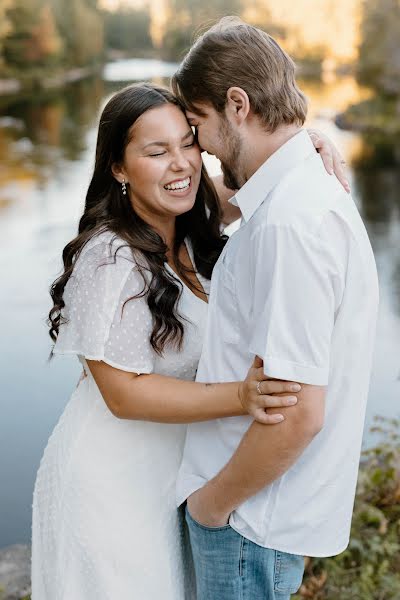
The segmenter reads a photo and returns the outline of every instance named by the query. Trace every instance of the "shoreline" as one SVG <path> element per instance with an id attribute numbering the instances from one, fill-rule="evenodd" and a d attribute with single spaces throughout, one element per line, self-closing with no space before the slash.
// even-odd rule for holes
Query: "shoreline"
<path id="1" fill-rule="evenodd" d="M 61 88 L 66 85 L 88 78 L 103 70 L 104 64 L 100 63 L 93 66 L 79 67 L 60 72 L 48 73 L 45 76 L 43 73 L 37 72 L 22 78 L 13 77 L 7 78 L 0 78 L 0 97 L 5 96 L 18 94 L 27 91 L 47 90 Z"/>

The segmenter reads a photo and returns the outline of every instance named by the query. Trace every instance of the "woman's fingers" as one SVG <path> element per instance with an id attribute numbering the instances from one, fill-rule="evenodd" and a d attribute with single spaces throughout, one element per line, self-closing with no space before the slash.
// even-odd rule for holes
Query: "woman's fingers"
<path id="1" fill-rule="evenodd" d="M 269 408 L 276 408 L 294 406 L 297 402 L 297 398 L 293 396 L 286 396 L 282 397 L 276 396 L 259 396 L 263 407 L 254 408 L 250 413 L 254 418 L 257 421 L 263 424 L 273 425 L 282 422 L 284 418 L 283 414 L 270 414 L 264 409 Z"/>
<path id="2" fill-rule="evenodd" d="M 252 368 L 259 369 L 261 368 L 262 371 L 263 365 L 263 361 L 259 356 L 255 355 L 253 362 Z"/>
<path id="3" fill-rule="evenodd" d="M 252 415 L 257 422 L 267 425 L 275 425 L 280 423 L 284 420 L 284 416 L 281 414 L 275 414 L 271 415 L 267 413 L 262 409 L 256 409 Z"/>
<path id="4" fill-rule="evenodd" d="M 346 163 L 340 154 L 336 149 L 333 156 L 333 166 L 334 172 L 336 176 L 347 192 L 350 193 L 350 186 L 348 181 L 345 167 Z"/>
<path id="5" fill-rule="evenodd" d="M 301 385 L 295 382 L 291 382 L 276 380 L 266 379 L 268 380 L 258 380 L 258 383 L 256 383 L 256 387 L 257 391 L 261 395 L 269 395 L 282 393 L 293 392 L 299 392 L 301 389 Z"/>
<path id="6" fill-rule="evenodd" d="M 315 147 L 318 151 L 323 161 L 326 171 L 332 176 L 334 172 L 334 159 L 333 154 L 332 147 L 330 143 L 321 138 L 314 135 L 312 138 Z"/>
<path id="7" fill-rule="evenodd" d="M 260 397 L 260 401 L 265 408 L 272 408 L 294 406 L 298 401 L 295 396 L 272 396 L 266 395 Z"/>
<path id="8" fill-rule="evenodd" d="M 326 170 L 330 175 L 334 174 L 347 192 L 350 193 L 350 188 L 345 167 L 345 161 L 335 146 L 327 136 L 316 130 L 309 130 L 309 134 L 314 146 L 319 153 L 323 161 Z"/>

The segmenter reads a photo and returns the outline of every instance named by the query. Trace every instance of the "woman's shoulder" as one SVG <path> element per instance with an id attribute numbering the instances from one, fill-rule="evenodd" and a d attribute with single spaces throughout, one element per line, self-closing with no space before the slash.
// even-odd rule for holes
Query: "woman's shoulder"
<path id="1" fill-rule="evenodd" d="M 110 267 L 114 266 L 116 270 L 130 270 L 137 267 L 141 261 L 138 258 L 138 253 L 133 251 L 129 245 L 124 239 L 114 232 L 109 230 L 102 230 L 91 237 L 82 248 L 76 261 L 74 269 L 76 276 L 83 269 L 93 268 L 109 265 Z"/>
<path id="2" fill-rule="evenodd" d="M 121 237 L 113 231 L 106 229 L 99 232 L 93 235 L 84 246 L 80 254 L 82 258 L 87 254 L 97 254 L 112 257 L 117 253 L 117 255 L 132 261 L 134 257 L 132 250 L 128 243 Z"/>

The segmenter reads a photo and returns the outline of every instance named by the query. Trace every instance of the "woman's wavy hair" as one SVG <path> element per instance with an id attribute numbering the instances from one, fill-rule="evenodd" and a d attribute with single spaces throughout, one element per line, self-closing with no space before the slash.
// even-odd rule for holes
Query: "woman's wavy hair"
<path id="1" fill-rule="evenodd" d="M 144 281 L 143 291 L 127 301 L 131 301 L 140 296 L 145 296 L 152 315 L 153 325 L 150 342 L 155 352 L 161 355 L 167 344 L 181 349 L 184 335 L 184 325 L 178 311 L 178 303 L 183 286 L 165 266 L 168 248 L 159 234 L 134 211 L 128 194 L 124 195 L 119 184 L 112 174 L 112 164 L 122 164 L 126 147 L 130 140 L 130 129 L 139 117 L 149 110 L 167 104 L 174 104 L 183 110 L 178 101 L 169 90 L 148 83 L 130 85 L 114 95 L 107 104 L 100 118 L 97 141 L 94 171 L 87 193 L 84 211 L 79 223 L 78 235 L 65 246 L 62 254 L 64 270 L 51 286 L 50 293 L 53 303 L 48 320 L 50 337 L 56 342 L 60 325 L 66 322 L 61 313 L 65 305 L 63 295 L 65 287 L 72 274 L 75 263 L 84 247 L 94 235 L 104 231 L 111 231 L 124 242 L 115 250 L 114 259 L 122 246 L 130 248 L 133 256 L 143 255 L 145 266 L 138 266 Z M 220 207 L 215 189 L 203 165 L 199 188 L 194 205 L 190 211 L 176 217 L 176 239 L 172 252 L 177 271 L 181 278 L 189 284 L 188 275 L 189 270 L 179 259 L 179 250 L 186 237 L 191 241 L 196 269 L 204 278 L 211 279 L 213 268 L 228 238 L 220 234 Z"/>

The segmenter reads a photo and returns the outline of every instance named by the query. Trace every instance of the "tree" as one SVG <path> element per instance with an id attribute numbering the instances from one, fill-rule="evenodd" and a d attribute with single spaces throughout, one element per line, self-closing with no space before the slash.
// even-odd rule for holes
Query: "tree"
<path id="1" fill-rule="evenodd" d="M 400 96 L 400 4 L 399 0 L 365 0 L 362 27 L 362 39 L 359 51 L 359 60 L 358 77 L 360 81 L 375 88 L 378 92 L 388 95 Z"/>
<path id="2" fill-rule="evenodd" d="M 62 44 L 55 20 L 53 10 L 49 1 L 37 0 L 13 0 L 12 6 L 8 8 L 7 15 L 10 24 L 9 31 L 3 42 L 3 55 L 8 65 L 26 70 L 33 66 L 41 66 L 51 64 L 57 61 L 61 54 Z"/>
<path id="3" fill-rule="evenodd" d="M 13 0 L 3 0 L 0 4 L 0 73 L 4 68 L 5 63 L 3 54 L 4 50 L 4 42 L 5 38 L 9 35 L 12 30 L 11 22 L 7 14 L 13 3 Z"/>
<path id="4" fill-rule="evenodd" d="M 205 31 L 220 18 L 227 15 L 240 15 L 242 11 L 242 4 L 241 0 L 171 0 L 170 13 L 170 19 L 166 26 L 166 32 L 164 36 L 162 47 L 165 57 L 173 59 L 179 59 L 189 48 L 197 33 Z"/>
<path id="5" fill-rule="evenodd" d="M 77 66 L 82 66 L 95 62 L 102 56 L 104 49 L 104 28 L 103 15 L 97 7 L 95 0 L 56 0 L 52 0 L 57 24 L 64 42 L 64 61 L 66 65 Z"/>
<path id="6" fill-rule="evenodd" d="M 105 12 L 105 43 L 107 48 L 131 52 L 152 49 L 152 42 L 150 34 L 150 16 L 148 11 L 142 10 L 124 9 L 117 12 Z"/>

